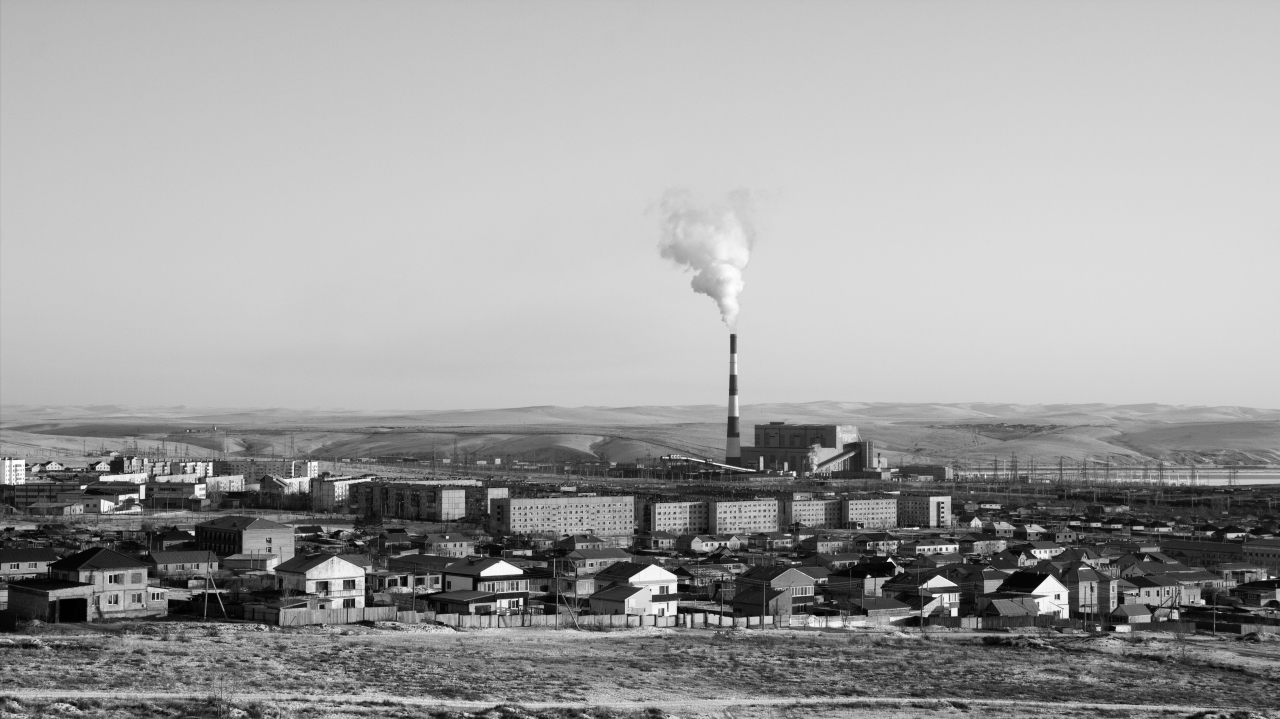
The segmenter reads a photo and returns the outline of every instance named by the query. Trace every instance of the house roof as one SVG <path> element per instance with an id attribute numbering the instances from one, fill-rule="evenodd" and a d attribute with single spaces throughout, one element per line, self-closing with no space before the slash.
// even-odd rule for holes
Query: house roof
<path id="1" fill-rule="evenodd" d="M 339 560 L 359 570 L 364 571 L 362 567 L 341 556 L 321 553 L 322 554 L 302 555 L 296 556 L 276 566 L 275 573 L 304 573 L 331 560 Z"/>
<path id="2" fill-rule="evenodd" d="M 866 611 L 879 611 L 901 609 L 908 609 L 909 605 L 895 599 L 879 597 L 868 597 L 864 598 L 854 599 L 849 600 L 852 605 L 861 607 Z"/>
<path id="3" fill-rule="evenodd" d="M 642 564 L 628 561 L 616 563 L 606 568 L 597 574 L 597 577 L 604 578 L 611 578 L 624 580 L 636 575 L 654 565 L 646 564 Z"/>
<path id="4" fill-rule="evenodd" d="M 1022 570 L 1011 575 L 999 586 L 998 591 L 1027 592 L 1032 592 L 1039 588 L 1045 581 L 1053 576 L 1048 572 Z"/>
<path id="5" fill-rule="evenodd" d="M 593 549 L 586 548 L 582 549 L 577 549 L 567 554 L 566 557 L 591 560 L 596 559 L 617 559 L 626 561 L 631 559 L 632 555 L 624 550 L 612 548 L 598 549 Z"/>
<path id="6" fill-rule="evenodd" d="M 1005 598 L 996 598 L 990 600 L 986 611 L 996 616 L 1034 616 L 1038 612 L 1015 599 Z"/>
<path id="7" fill-rule="evenodd" d="M 280 529 L 293 530 L 288 526 L 260 518 L 241 516 L 225 516 L 196 525 L 208 529 L 236 530 L 253 529 Z"/>
<path id="8" fill-rule="evenodd" d="M 515 570 L 510 574 L 521 574 L 523 570 L 508 561 L 498 557 L 485 557 L 481 558 L 468 558 L 455 561 L 444 569 L 449 573 L 468 576 L 479 576 L 485 571 L 499 564 L 505 564 Z"/>
<path id="9" fill-rule="evenodd" d="M 35 562 L 54 562 L 58 561 L 58 555 L 52 549 L 40 548 L 17 548 L 15 549 L 0 549 L 0 564 L 20 562 L 24 563 Z"/>
<path id="10" fill-rule="evenodd" d="M 216 561 L 216 556 L 213 552 L 205 550 L 185 550 L 181 551 L 152 551 L 149 556 L 143 558 L 143 560 L 156 564 L 190 563 L 212 562 Z"/>
<path id="11" fill-rule="evenodd" d="M 415 554 L 410 554 L 388 558 L 388 563 L 412 564 L 417 571 L 441 571 L 450 565 L 457 562 L 457 558 L 433 555 Z"/>
<path id="12" fill-rule="evenodd" d="M 105 548 L 98 547 L 85 550 L 62 559 L 49 565 L 50 569 L 64 571 L 79 571 L 101 569 L 130 569 L 135 568 L 146 569 L 149 565 L 137 559 Z"/>
<path id="13" fill-rule="evenodd" d="M 591 595 L 590 599 L 609 601 L 623 601 L 637 594 L 649 591 L 646 587 L 634 587 L 626 585 L 618 585 L 597 592 Z"/>
<path id="14" fill-rule="evenodd" d="M 456 591 L 441 592 L 428 595 L 428 599 L 432 601 L 446 601 L 460 603 L 468 603 L 489 600 L 496 597 L 496 593 L 471 590 L 460 590 Z"/>
<path id="15" fill-rule="evenodd" d="M 1110 612 L 1110 616 L 1124 617 L 1147 616 L 1151 615 L 1151 610 L 1147 606 L 1140 604 L 1123 604 L 1118 606 Z"/>
<path id="16" fill-rule="evenodd" d="M 769 587 L 754 586 L 742 591 L 736 593 L 730 602 L 734 605 L 759 606 L 763 603 L 771 602 L 784 595 L 788 594 L 788 589 L 777 589 Z M 762 590 L 767 590 L 767 595 L 762 598 Z"/>

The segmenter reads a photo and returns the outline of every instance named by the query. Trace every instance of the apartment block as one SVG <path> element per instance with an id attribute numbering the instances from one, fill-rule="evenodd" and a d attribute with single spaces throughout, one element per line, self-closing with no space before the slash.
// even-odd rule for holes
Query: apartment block
<path id="1" fill-rule="evenodd" d="M 371 481 L 350 485 L 350 505 L 357 514 L 439 522 L 459 520 L 466 515 L 466 490 L 459 487 L 451 487 L 423 482 L 397 482 Z"/>
<path id="2" fill-rule="evenodd" d="M 639 524 L 642 530 L 648 532 L 663 531 L 675 534 L 699 534 L 709 532 L 708 501 L 692 501 L 690 502 L 647 502 L 643 505 Z"/>
<path id="3" fill-rule="evenodd" d="M 504 534 L 538 534 L 559 536 L 567 534 L 592 534 L 602 537 L 632 535 L 636 521 L 633 496 L 557 496 L 528 498 L 501 498 L 493 500 L 490 524 L 492 530 Z"/>
<path id="4" fill-rule="evenodd" d="M 7 457 L 2 457 L 0 460 L 0 484 L 7 485 L 20 485 L 26 483 L 26 459 Z"/>
<path id="5" fill-rule="evenodd" d="M 952 526 L 951 496 L 930 496 L 902 495 L 897 499 L 898 509 L 898 525 L 902 527 L 945 528 Z"/>
<path id="6" fill-rule="evenodd" d="M 843 508 L 842 515 L 843 527 L 851 529 L 883 529 L 894 528 L 898 526 L 898 498 L 878 498 L 847 498 L 842 501 Z"/>
<path id="7" fill-rule="evenodd" d="M 798 523 L 806 527 L 817 528 L 840 528 L 844 526 L 842 515 L 842 501 L 838 499 L 817 499 L 803 500 L 789 499 L 782 502 L 783 512 L 782 523 L 784 527 L 789 527 Z"/>
<path id="8" fill-rule="evenodd" d="M 768 532 L 779 531 L 781 504 L 778 499 L 737 500 L 722 501 L 716 500 L 708 502 L 709 532 L 713 534 Z"/>
<path id="9" fill-rule="evenodd" d="M 247 483 L 254 483 L 269 475 L 273 475 L 288 478 L 311 478 L 319 475 L 319 461 L 301 460 L 277 460 L 245 459 L 243 460 L 214 460 L 213 465 L 213 475 L 244 475 Z"/>
<path id="10" fill-rule="evenodd" d="M 313 511 L 320 511 L 346 513 L 350 511 L 352 486 L 371 481 L 369 477 L 336 476 L 338 477 L 311 477 L 310 482 L 310 497 Z"/>

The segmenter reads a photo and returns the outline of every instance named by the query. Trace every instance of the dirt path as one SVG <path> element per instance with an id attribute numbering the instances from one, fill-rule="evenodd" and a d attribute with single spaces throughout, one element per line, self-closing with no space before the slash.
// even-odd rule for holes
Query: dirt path
<path id="1" fill-rule="evenodd" d="M 947 705 L 994 707 L 1047 711 L 1064 710 L 1163 712 L 1236 711 L 1239 707 L 1071 702 L 1045 702 L 996 699 L 942 698 L 924 699 L 905 697 L 745 697 L 729 699 L 656 699 L 651 701 L 563 702 L 508 702 L 447 700 L 422 697 L 404 697 L 386 694 L 331 695 L 291 695 L 280 693 L 229 693 L 224 699 L 236 702 L 286 702 L 332 704 L 368 704 L 390 702 L 405 705 L 465 711 L 485 710 L 499 704 L 516 704 L 530 711 L 597 708 L 639 711 L 652 708 L 667 710 L 712 711 L 753 706 L 805 706 L 876 705 L 888 707 L 943 707 Z M 12 689 L 0 688 L 0 696 L 49 700 L 95 699 L 125 701 L 188 700 L 201 695 L 197 692 L 132 692 Z"/>

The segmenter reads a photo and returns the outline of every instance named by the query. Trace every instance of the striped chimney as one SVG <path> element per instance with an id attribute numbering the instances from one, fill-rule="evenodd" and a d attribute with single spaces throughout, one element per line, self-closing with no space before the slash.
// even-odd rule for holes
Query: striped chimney
<path id="1" fill-rule="evenodd" d="M 739 424 L 739 414 L 737 372 L 737 334 L 730 334 L 730 362 L 729 387 L 726 451 L 726 464 L 741 466 L 741 458 Z"/>

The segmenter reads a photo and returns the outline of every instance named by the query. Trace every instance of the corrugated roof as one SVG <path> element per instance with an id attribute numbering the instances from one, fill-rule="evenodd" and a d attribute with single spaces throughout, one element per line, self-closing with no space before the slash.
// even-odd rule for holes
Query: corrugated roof
<path id="1" fill-rule="evenodd" d="M 276 566 L 275 573 L 304 573 L 330 560 L 335 559 L 343 561 L 354 569 L 363 572 L 363 567 L 359 566 L 340 556 L 327 554 L 319 554 L 306 556 L 297 556 Z"/>
<path id="2" fill-rule="evenodd" d="M 75 571 L 117 569 L 148 568 L 147 564 L 135 558 L 127 556 L 106 548 L 91 548 L 65 558 L 49 565 L 50 569 L 64 571 Z"/>

